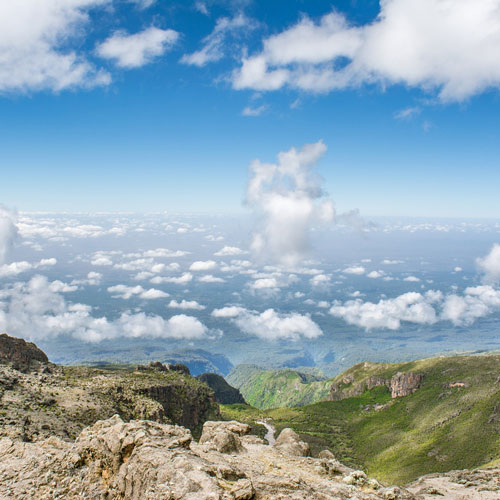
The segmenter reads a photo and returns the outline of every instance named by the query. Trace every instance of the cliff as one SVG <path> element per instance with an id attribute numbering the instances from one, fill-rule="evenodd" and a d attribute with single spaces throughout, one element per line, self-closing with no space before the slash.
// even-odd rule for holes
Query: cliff
<path id="1" fill-rule="evenodd" d="M 214 393 L 207 385 L 192 377 L 179 365 L 171 367 L 156 364 L 139 369 L 115 367 L 111 364 L 105 369 L 82 367 L 65 367 L 48 364 L 46 356 L 33 344 L 9 341 L 9 345 L 17 345 L 16 355 L 10 357 L 8 363 L 0 364 L 0 436 L 7 436 L 25 441 L 35 441 L 54 436 L 64 439 L 75 439 L 82 429 L 101 418 L 107 418 L 117 414 L 127 421 L 133 419 L 149 419 L 157 422 L 180 424 L 190 429 L 198 436 L 204 421 L 219 417 L 219 409 Z M 30 360 L 23 364 L 13 363 L 11 359 Z M 31 361 L 32 352 L 36 357 L 37 366 Z M 21 371 L 17 368 L 30 366 L 29 371 Z"/>

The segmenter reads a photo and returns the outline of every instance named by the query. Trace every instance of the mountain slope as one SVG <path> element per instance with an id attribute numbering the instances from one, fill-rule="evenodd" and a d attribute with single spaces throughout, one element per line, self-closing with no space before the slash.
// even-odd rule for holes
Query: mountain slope
<path id="1" fill-rule="evenodd" d="M 500 458 L 500 356 L 495 355 L 424 359 L 412 362 L 393 364 L 361 363 L 329 381 L 331 391 L 328 397 L 337 399 L 295 408 L 279 408 L 265 411 L 239 406 L 223 407 L 223 415 L 229 418 L 244 419 L 271 418 L 277 428 L 292 427 L 311 444 L 314 453 L 327 446 L 343 462 L 361 467 L 381 481 L 403 484 L 424 474 L 476 467 Z M 417 387 L 408 386 L 408 395 L 393 397 L 394 389 L 401 389 L 412 377 L 407 374 L 423 375 Z M 393 379 L 399 381 L 395 388 L 390 384 Z"/>

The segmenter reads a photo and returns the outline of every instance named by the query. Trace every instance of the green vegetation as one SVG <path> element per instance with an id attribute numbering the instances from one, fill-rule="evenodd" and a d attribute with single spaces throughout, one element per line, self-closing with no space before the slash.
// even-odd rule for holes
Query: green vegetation
<path id="1" fill-rule="evenodd" d="M 253 365 L 238 365 L 226 378 L 231 385 L 239 389 L 246 401 L 253 406 L 264 409 L 286 406 L 299 406 L 326 399 L 329 393 L 331 382 L 322 381 L 321 377 L 291 369 L 265 370 Z"/>
<path id="2" fill-rule="evenodd" d="M 406 363 L 390 364 L 360 363 L 328 382 L 338 384 L 344 398 L 338 401 L 324 401 L 302 407 L 261 410 L 242 405 L 224 406 L 221 411 L 224 417 L 250 422 L 262 418 L 271 418 L 277 429 L 291 427 L 310 443 L 314 454 L 327 447 L 338 459 L 349 465 L 362 467 L 371 475 L 383 482 L 403 484 L 427 473 L 477 467 L 500 459 L 500 416 L 495 413 L 500 402 L 500 385 L 497 381 L 500 374 L 500 356 L 496 355 L 462 356 L 448 358 L 434 358 Z M 393 399 L 390 390 L 384 385 L 366 390 L 366 382 L 369 377 L 389 379 L 398 372 L 410 372 L 423 373 L 424 378 L 420 388 L 412 394 Z M 292 377 L 286 375 L 283 379 L 287 391 Z M 255 394 L 256 401 L 263 402 L 262 398 Z M 308 389 L 302 389 L 302 394 L 306 394 Z"/>

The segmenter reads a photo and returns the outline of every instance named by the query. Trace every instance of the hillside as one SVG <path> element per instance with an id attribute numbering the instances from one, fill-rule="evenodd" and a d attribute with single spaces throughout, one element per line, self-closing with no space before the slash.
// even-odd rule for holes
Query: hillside
<path id="1" fill-rule="evenodd" d="M 329 381 L 330 389 L 327 398 L 334 399 L 300 407 L 263 410 L 240 405 L 224 407 L 222 411 L 225 418 L 234 418 L 244 421 L 254 421 L 259 418 L 270 418 L 278 429 L 291 426 L 310 444 L 314 453 L 327 446 L 338 459 L 352 466 L 359 466 L 381 481 L 404 484 L 424 474 L 477 467 L 500 458 L 500 355 L 484 355 L 429 359 L 397 364 L 360 363 Z M 307 393 L 308 388 L 299 386 L 301 394 Z M 416 386 L 404 386 L 410 381 L 417 382 Z"/>
<path id="2" fill-rule="evenodd" d="M 228 384 L 226 380 L 220 375 L 213 373 L 205 373 L 197 376 L 196 378 L 210 387 L 214 392 L 217 402 L 224 404 L 233 404 L 240 403 L 245 404 L 246 402 L 238 389 L 235 388 Z"/>
<path id="3" fill-rule="evenodd" d="M 239 389 L 245 399 L 250 405 L 263 409 L 292 406 L 299 406 L 326 399 L 330 391 L 331 381 L 325 381 L 321 378 L 311 374 L 291 369 L 266 370 L 254 365 L 243 365 L 236 366 L 226 378 L 231 385 Z"/>
<path id="4" fill-rule="evenodd" d="M 65 439 L 74 439 L 84 427 L 91 425 L 97 420 L 118 414 L 126 421 L 133 419 L 148 419 L 160 422 L 180 424 L 192 430 L 198 436 L 204 421 L 219 417 L 219 408 L 212 390 L 205 384 L 189 375 L 186 367 L 179 365 L 164 365 L 157 363 L 135 368 L 110 364 L 104 369 L 74 366 L 64 367 L 49 363 L 45 356 L 35 345 L 2 334 L 0 342 L 0 435 L 30 441 L 56 436 Z"/>

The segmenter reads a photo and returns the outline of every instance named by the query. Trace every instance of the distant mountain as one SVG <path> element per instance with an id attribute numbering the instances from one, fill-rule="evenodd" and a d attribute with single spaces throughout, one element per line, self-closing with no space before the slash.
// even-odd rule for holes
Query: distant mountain
<path id="1" fill-rule="evenodd" d="M 196 377 L 199 380 L 205 383 L 214 391 L 217 402 L 223 404 L 246 404 L 246 402 L 239 390 L 229 385 L 225 379 L 220 375 L 212 373 L 205 373 Z"/>
<path id="2" fill-rule="evenodd" d="M 181 350 L 168 352 L 162 359 L 162 363 L 179 363 L 184 364 L 189 368 L 190 372 L 193 376 L 199 375 L 203 373 L 216 373 L 225 376 L 233 369 L 233 365 L 225 355 L 218 353 L 209 352 L 202 349 L 183 349 Z"/>
<path id="3" fill-rule="evenodd" d="M 331 381 L 325 381 L 324 378 L 297 370 L 288 369 L 266 370 L 258 366 L 241 364 L 236 366 L 226 378 L 231 385 L 239 389 L 246 401 L 253 406 L 263 409 L 303 405 L 326 399 L 330 391 Z"/>
<path id="4" fill-rule="evenodd" d="M 310 443 L 313 453 L 328 447 L 340 461 L 349 465 L 362 468 L 381 481 L 404 484 L 424 474 L 478 467 L 500 459 L 500 355 L 474 355 L 470 356 L 442 357 L 403 363 L 359 363 L 331 380 L 306 382 L 297 372 L 279 370 L 272 372 L 246 368 L 254 386 L 250 398 L 244 383 L 242 393 L 247 400 L 255 401 L 263 407 L 280 402 L 289 407 L 263 411 L 248 406 L 236 405 L 223 408 L 223 416 L 241 421 L 270 418 L 278 429 L 291 427 Z M 228 380 L 243 380 L 244 367 L 237 367 Z M 294 404 L 301 404 L 308 398 L 322 402 L 291 408 Z"/>

